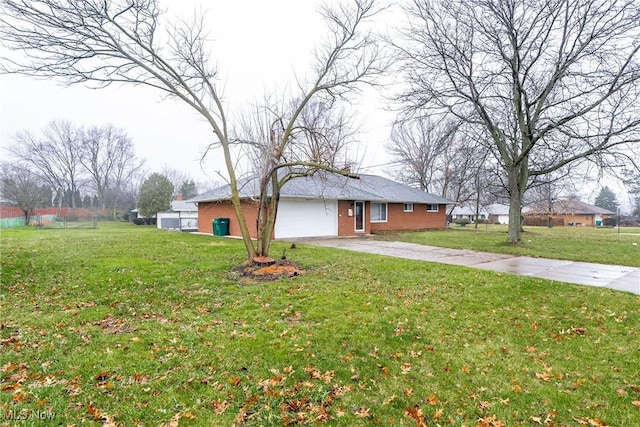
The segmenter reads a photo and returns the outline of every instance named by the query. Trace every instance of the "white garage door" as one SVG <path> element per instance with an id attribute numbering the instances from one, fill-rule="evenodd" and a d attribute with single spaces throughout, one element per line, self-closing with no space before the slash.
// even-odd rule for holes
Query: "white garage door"
<path id="1" fill-rule="evenodd" d="M 338 232 L 337 217 L 337 201 L 333 200 L 311 200 L 281 199 L 279 205 L 275 228 L 275 238 L 280 239 L 284 238 L 299 237 L 337 236 Z"/>

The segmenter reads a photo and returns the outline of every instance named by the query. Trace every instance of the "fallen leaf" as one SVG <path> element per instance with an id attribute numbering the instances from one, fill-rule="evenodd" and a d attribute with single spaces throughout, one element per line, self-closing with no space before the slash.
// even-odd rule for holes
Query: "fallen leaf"
<path id="1" fill-rule="evenodd" d="M 396 395 L 394 394 L 385 399 L 383 402 L 384 405 L 387 405 L 394 401 L 396 399 Z"/>
<path id="2" fill-rule="evenodd" d="M 424 427 L 426 426 L 424 414 L 419 405 L 414 405 L 414 406 L 406 408 L 404 412 L 405 417 L 408 417 L 416 420 L 418 427 Z"/>
<path id="3" fill-rule="evenodd" d="M 443 410 L 441 409 L 439 409 L 435 411 L 433 415 L 433 419 L 436 420 L 440 419 L 443 415 Z"/>
<path id="4" fill-rule="evenodd" d="M 479 404 L 479 408 L 482 410 L 490 408 L 491 404 L 487 401 L 480 401 Z"/>
<path id="5" fill-rule="evenodd" d="M 370 410 L 369 408 L 362 407 L 357 410 L 353 413 L 358 417 L 363 418 L 367 418 L 371 417 Z"/>
<path id="6" fill-rule="evenodd" d="M 87 411 L 89 415 L 96 419 L 101 419 L 102 415 L 100 411 L 90 402 L 87 407 Z"/>
<path id="7" fill-rule="evenodd" d="M 231 404 L 226 401 L 227 400 L 223 401 L 218 400 L 211 403 L 212 408 L 214 409 L 214 414 L 219 415 L 225 412 L 226 410 L 230 405 Z"/>
<path id="8" fill-rule="evenodd" d="M 164 423 L 160 424 L 160 427 L 178 427 L 179 425 L 180 420 L 182 416 L 180 413 L 178 413 L 174 415 L 169 422 L 170 423 Z"/>
<path id="9" fill-rule="evenodd" d="M 547 380 L 548 382 L 551 377 L 551 375 L 547 372 L 541 373 L 535 372 L 535 376 L 536 378 L 546 382 Z"/>

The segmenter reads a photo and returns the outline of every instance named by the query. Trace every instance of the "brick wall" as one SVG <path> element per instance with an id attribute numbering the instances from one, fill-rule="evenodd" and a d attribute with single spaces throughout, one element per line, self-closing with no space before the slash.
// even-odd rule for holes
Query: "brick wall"
<path id="1" fill-rule="evenodd" d="M 553 226 L 569 226 L 572 224 L 579 224 L 582 226 L 595 227 L 595 216 L 592 214 L 567 214 L 563 215 L 553 215 Z M 524 215 L 524 226 L 548 226 L 548 216 L 544 215 L 537 215 Z"/>
<path id="2" fill-rule="evenodd" d="M 354 202 L 341 200 L 342 201 L 338 201 L 338 236 L 352 236 L 356 235 L 355 230 L 355 213 Z M 369 205 L 367 201 L 365 205 L 366 220 L 364 233 L 370 233 L 368 220 L 369 214 Z M 353 215 L 349 216 L 349 211 L 350 209 Z"/>
<path id="3" fill-rule="evenodd" d="M 444 229 L 446 226 L 446 205 L 439 205 L 438 212 L 427 212 L 427 205 L 423 204 L 413 204 L 413 212 L 403 212 L 403 204 L 395 203 L 387 205 L 387 222 L 371 222 L 371 233 L 389 231 L 412 230 L 437 229 Z M 368 209 L 367 213 L 371 212 Z"/>
<path id="4" fill-rule="evenodd" d="M 370 222 L 370 202 L 365 202 L 365 234 L 388 231 L 407 230 L 442 229 L 446 228 L 446 205 L 439 205 L 439 212 L 427 212 L 425 204 L 414 204 L 412 212 L 403 212 L 403 204 L 388 204 L 387 222 Z M 213 234 L 212 219 L 219 217 L 230 218 L 229 228 L 230 236 L 241 236 L 240 230 L 231 202 L 199 202 L 198 231 Z M 355 216 L 349 216 L 349 209 L 355 214 L 353 201 L 338 201 L 338 236 L 355 236 Z M 251 236 L 256 238 L 257 203 L 243 202 L 243 210 Z"/>
<path id="5" fill-rule="evenodd" d="M 241 236 L 240 228 L 232 205 L 230 201 L 222 202 L 198 202 L 198 232 L 213 234 L 213 227 L 212 223 L 213 219 L 220 217 L 229 218 L 229 234 L 232 236 Z M 256 238 L 257 203 L 253 202 L 243 202 L 243 213 L 252 238 Z"/>

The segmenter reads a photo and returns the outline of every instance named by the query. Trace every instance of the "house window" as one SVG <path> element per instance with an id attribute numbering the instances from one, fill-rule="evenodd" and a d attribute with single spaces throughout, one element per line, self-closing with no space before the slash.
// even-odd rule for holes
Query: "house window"
<path id="1" fill-rule="evenodd" d="M 403 211 L 406 212 L 413 212 L 413 203 L 404 203 L 403 206 Z"/>
<path id="2" fill-rule="evenodd" d="M 387 203 L 373 203 L 373 201 L 370 205 L 371 214 L 370 215 L 370 222 L 387 222 Z"/>
<path id="3" fill-rule="evenodd" d="M 437 204 L 427 204 L 427 212 L 438 212 L 439 209 L 439 205 Z"/>

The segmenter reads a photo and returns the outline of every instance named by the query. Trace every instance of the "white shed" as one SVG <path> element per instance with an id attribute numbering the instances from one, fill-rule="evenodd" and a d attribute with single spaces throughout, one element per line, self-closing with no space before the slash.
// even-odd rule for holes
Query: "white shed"
<path id="1" fill-rule="evenodd" d="M 187 202 L 180 200 L 175 200 L 171 202 L 171 210 L 157 213 L 157 225 L 158 229 L 185 231 L 197 231 L 198 227 L 198 209 L 195 203 Z"/>

